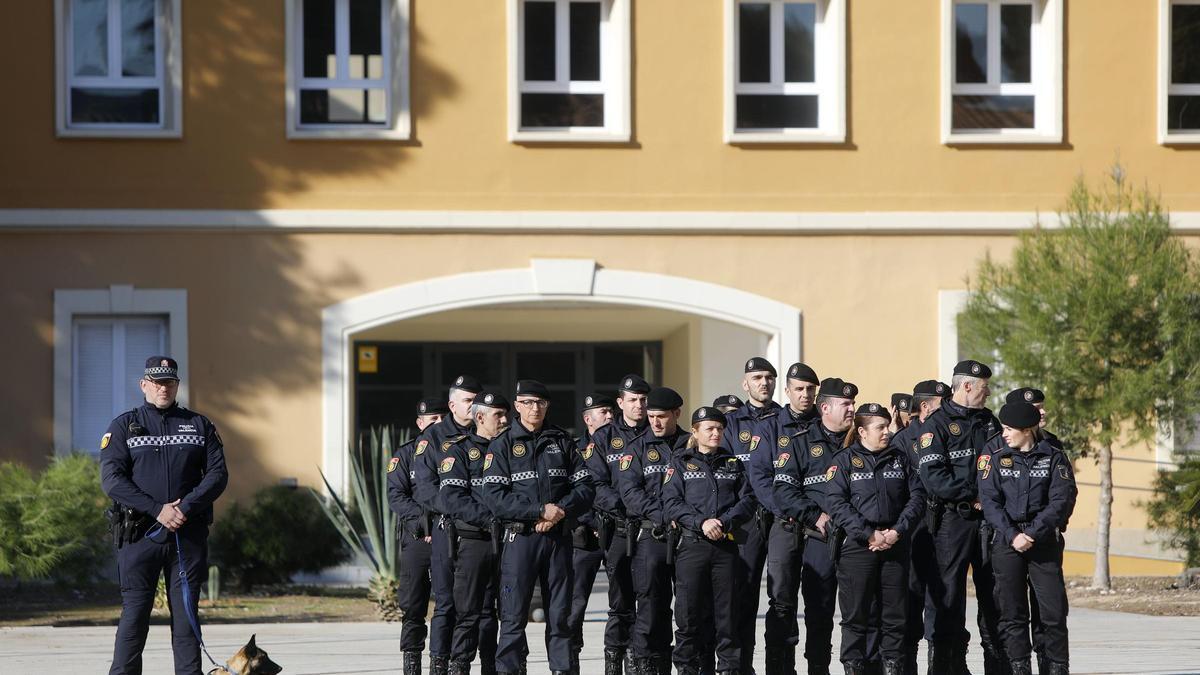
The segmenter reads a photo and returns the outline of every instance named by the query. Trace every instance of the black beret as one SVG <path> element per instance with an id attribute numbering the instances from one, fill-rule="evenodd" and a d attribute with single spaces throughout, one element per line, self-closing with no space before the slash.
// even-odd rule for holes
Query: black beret
<path id="1" fill-rule="evenodd" d="M 901 412 L 909 412 L 912 407 L 912 396 L 904 393 L 894 393 L 891 397 L 891 406 Z"/>
<path id="2" fill-rule="evenodd" d="M 712 421 L 719 422 L 722 426 L 726 426 L 726 419 L 725 414 L 715 407 L 700 407 L 695 410 L 692 415 L 692 426 L 704 421 Z"/>
<path id="3" fill-rule="evenodd" d="M 628 392 L 638 394 L 648 394 L 651 388 L 649 384 L 640 376 L 636 374 L 627 374 L 622 379 L 617 391 L 621 392 Z"/>
<path id="4" fill-rule="evenodd" d="M 599 408 L 606 408 L 615 409 L 616 403 L 614 399 L 605 395 L 597 393 L 593 393 L 585 396 L 583 409 L 584 411 Z"/>
<path id="5" fill-rule="evenodd" d="M 965 375 L 978 378 L 987 379 L 992 377 L 992 371 L 988 366 L 980 362 L 968 359 L 960 362 L 953 368 L 953 375 Z"/>
<path id="6" fill-rule="evenodd" d="M 511 409 L 509 401 L 500 393 L 492 391 L 484 391 L 473 400 L 475 404 L 491 408 L 501 409 L 506 411 Z"/>
<path id="7" fill-rule="evenodd" d="M 728 406 L 736 408 L 741 408 L 744 404 L 742 400 L 733 394 L 717 396 L 713 402 L 712 407 L 717 407 Z"/>
<path id="8" fill-rule="evenodd" d="M 873 416 L 891 420 L 891 414 L 885 406 L 875 403 L 868 403 L 860 406 L 856 411 L 856 416 Z"/>
<path id="9" fill-rule="evenodd" d="M 417 404 L 416 411 L 418 415 L 428 415 L 439 414 L 443 415 L 450 414 L 446 399 L 430 398 L 424 398 Z"/>
<path id="10" fill-rule="evenodd" d="M 179 380 L 178 371 L 178 364 L 174 359 L 166 356 L 150 356 L 145 363 L 144 377 L 151 380 Z"/>
<path id="11" fill-rule="evenodd" d="M 950 391 L 950 387 L 936 380 L 925 380 L 916 384 L 913 389 L 913 396 L 936 397 L 943 397 L 949 395 Z"/>
<path id="12" fill-rule="evenodd" d="M 1024 401 L 1007 403 L 1000 408 L 999 417 L 1002 424 L 1011 428 L 1026 429 L 1039 426 L 1041 419 L 1041 414 L 1032 404 Z"/>
<path id="13" fill-rule="evenodd" d="M 515 392 L 517 396 L 531 396 L 549 401 L 550 399 L 550 392 L 546 385 L 536 380 L 528 379 L 530 380 L 518 380 Z"/>
<path id="14" fill-rule="evenodd" d="M 745 367 L 745 373 L 765 371 L 769 372 L 773 376 L 777 376 L 777 372 L 773 365 L 766 359 L 762 357 L 753 357 L 746 362 Z"/>
<path id="15" fill-rule="evenodd" d="M 786 378 L 819 384 L 820 380 L 814 370 L 804 363 L 798 362 L 791 365 L 788 369 Z"/>
<path id="16" fill-rule="evenodd" d="M 666 411 L 678 409 L 683 406 L 683 399 L 675 390 L 665 387 L 656 387 L 649 392 L 647 399 L 646 410 L 653 410 Z"/>
<path id="17" fill-rule="evenodd" d="M 1007 394 L 1005 398 L 1006 403 L 1012 403 L 1022 401 L 1033 404 L 1040 403 L 1044 403 L 1045 399 L 1044 391 L 1033 388 L 1024 387 L 1012 391 Z"/>
<path id="18" fill-rule="evenodd" d="M 450 389 L 456 389 L 475 394 L 479 394 L 483 389 L 480 383 L 475 377 L 468 375 L 459 375 L 450 386 Z"/>
<path id="19" fill-rule="evenodd" d="M 818 394 L 820 396 L 854 399 L 858 393 L 858 387 L 852 383 L 846 382 L 839 378 L 827 378 L 821 382 Z"/>

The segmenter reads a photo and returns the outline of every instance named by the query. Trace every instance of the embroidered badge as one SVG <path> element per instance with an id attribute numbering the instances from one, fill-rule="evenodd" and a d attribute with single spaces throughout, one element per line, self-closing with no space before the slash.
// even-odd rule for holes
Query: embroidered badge
<path id="1" fill-rule="evenodd" d="M 919 439 L 920 447 L 923 449 L 930 447 L 932 444 L 934 437 L 933 433 L 926 433 L 921 435 Z"/>
<path id="2" fill-rule="evenodd" d="M 790 442 L 790 438 L 786 436 L 780 436 L 777 441 L 778 447 L 782 448 L 787 447 Z"/>
<path id="3" fill-rule="evenodd" d="M 446 457 L 441 463 L 439 469 L 439 473 L 448 473 L 452 468 L 456 459 L 452 457 Z"/>
<path id="4" fill-rule="evenodd" d="M 387 471 L 389 474 L 395 471 L 397 467 L 399 462 L 399 458 L 395 457 L 390 459 Z"/>
<path id="5" fill-rule="evenodd" d="M 660 453 L 654 449 L 650 449 L 647 454 L 647 459 L 650 461 L 655 462 L 660 459 Z"/>
<path id="6" fill-rule="evenodd" d="M 687 463 L 685 468 L 689 471 L 694 471 L 698 470 L 698 466 L 692 463 Z"/>
<path id="7" fill-rule="evenodd" d="M 1001 466 L 1007 468 L 1012 467 L 1014 463 L 1012 457 L 1001 457 L 999 462 Z"/>
<path id="8" fill-rule="evenodd" d="M 417 445 L 414 454 L 416 457 L 424 453 L 428 445 L 428 440 L 422 439 Z"/>
<path id="9" fill-rule="evenodd" d="M 853 467 L 858 468 L 863 468 L 865 465 L 864 461 L 859 457 L 855 456 L 851 458 L 851 463 Z"/>
<path id="10" fill-rule="evenodd" d="M 815 445 L 810 448 L 810 455 L 815 458 L 821 457 L 823 455 L 824 449 L 822 445 Z"/>
<path id="11" fill-rule="evenodd" d="M 756 449 L 761 439 L 759 436 L 752 436 L 751 441 L 750 450 L 753 451 Z"/>
<path id="12" fill-rule="evenodd" d="M 836 473 L 837 467 L 836 465 L 831 465 L 825 474 L 825 478 L 826 482 L 831 481 Z"/>
<path id="13" fill-rule="evenodd" d="M 619 437 L 612 439 L 611 446 L 614 449 L 619 450 L 623 448 L 625 444 L 624 440 Z"/>
<path id="14" fill-rule="evenodd" d="M 593 456 L 595 446 L 594 442 L 590 442 L 585 448 L 583 452 L 581 453 L 584 460 L 588 460 Z"/>
<path id="15" fill-rule="evenodd" d="M 100 445 L 101 450 L 105 449 L 109 445 L 111 438 L 112 433 L 105 433 L 102 438 Z"/>
<path id="16" fill-rule="evenodd" d="M 1072 480 L 1071 476 L 1066 466 L 1060 465 L 1058 468 L 1058 472 L 1062 480 Z"/>
<path id="17" fill-rule="evenodd" d="M 950 423 L 948 426 L 948 430 L 951 434 L 956 436 L 961 434 L 961 426 L 957 423 Z"/>
<path id="18" fill-rule="evenodd" d="M 440 447 L 443 452 L 448 451 L 452 444 L 452 441 L 448 440 L 444 441 Z"/>
<path id="19" fill-rule="evenodd" d="M 673 467 L 668 467 L 666 472 L 664 476 L 663 483 L 664 484 L 668 483 L 671 479 L 674 473 Z"/>
<path id="20" fill-rule="evenodd" d="M 484 458 L 483 468 L 485 471 L 491 467 L 493 459 L 493 453 L 487 453 Z"/>
<path id="21" fill-rule="evenodd" d="M 738 437 L 740 441 L 744 443 L 750 441 L 751 435 L 748 430 L 744 430 L 740 432 Z"/>
<path id="22" fill-rule="evenodd" d="M 526 449 L 524 445 L 519 442 L 512 447 L 512 451 L 513 455 L 517 457 L 523 457 L 526 453 Z"/>
<path id="23" fill-rule="evenodd" d="M 479 459 L 481 455 L 479 448 L 472 447 L 469 451 L 468 455 L 470 460 L 474 461 Z"/>
<path id="24" fill-rule="evenodd" d="M 632 461 L 633 457 L 630 453 L 622 456 L 620 460 L 620 471 L 626 471 L 629 467 Z"/>
<path id="25" fill-rule="evenodd" d="M 791 454 L 783 451 L 778 457 L 775 463 L 775 468 L 782 469 L 786 465 L 790 458 Z"/>

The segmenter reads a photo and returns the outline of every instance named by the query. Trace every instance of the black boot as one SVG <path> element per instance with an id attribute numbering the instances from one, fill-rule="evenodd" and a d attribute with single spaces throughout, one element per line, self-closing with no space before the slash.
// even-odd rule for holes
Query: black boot
<path id="1" fill-rule="evenodd" d="M 652 657 L 640 657 L 634 656 L 629 659 L 630 668 L 627 672 L 627 675 L 656 675 L 657 668 Z"/>
<path id="2" fill-rule="evenodd" d="M 845 675 L 865 675 L 866 670 L 864 662 L 860 661 L 848 661 L 843 663 Z"/>
<path id="3" fill-rule="evenodd" d="M 658 675 L 671 675 L 672 667 L 671 653 L 670 650 L 656 654 L 654 658 L 655 670 L 654 672 Z"/>
<path id="4" fill-rule="evenodd" d="M 1047 657 L 1047 662 L 1049 666 L 1049 675 L 1069 675 L 1069 665 L 1070 664 L 1050 661 Z"/>
<path id="5" fill-rule="evenodd" d="M 808 675 L 830 675 L 829 669 L 830 665 L 828 662 L 824 663 L 820 663 L 809 661 L 807 665 L 807 669 Z"/>
<path id="6" fill-rule="evenodd" d="M 1038 669 L 1038 675 L 1050 675 L 1051 671 L 1051 661 L 1046 657 L 1044 653 L 1038 652 L 1036 656 L 1036 660 Z"/>
<path id="7" fill-rule="evenodd" d="M 864 662 L 864 669 L 865 675 L 882 675 L 882 662 L 873 660 Z"/>
<path id="8" fill-rule="evenodd" d="M 678 675 L 701 675 L 701 668 L 698 664 L 690 663 L 675 663 Z"/>
<path id="9" fill-rule="evenodd" d="M 448 675 L 470 675 L 472 661 L 467 659 L 454 659 L 449 662 Z"/>
<path id="10" fill-rule="evenodd" d="M 700 658 L 699 671 L 701 675 L 716 675 L 716 660 L 715 653 L 710 652 L 708 653 L 704 653 Z"/>
<path id="11" fill-rule="evenodd" d="M 903 675 L 919 675 L 918 670 L 918 662 L 917 653 L 914 651 L 904 655 L 903 661 Z"/>
<path id="12" fill-rule="evenodd" d="M 988 647 L 984 647 L 983 651 L 984 659 L 984 671 L 985 675 L 1011 675 L 1010 662 L 1005 660 L 999 651 L 993 648 Z"/>
<path id="13" fill-rule="evenodd" d="M 570 671 L 571 675 L 580 675 L 580 655 L 581 649 L 578 647 L 573 645 L 571 648 L 570 659 Z"/>
<path id="14" fill-rule="evenodd" d="M 625 656 L 625 651 L 620 649 L 606 647 L 604 650 L 604 675 L 623 675 L 623 664 Z"/>
<path id="15" fill-rule="evenodd" d="M 1032 675 L 1031 664 L 1029 657 L 1024 659 L 1016 659 L 1009 661 L 1009 667 L 1012 675 Z"/>
<path id="16" fill-rule="evenodd" d="M 905 669 L 904 662 L 900 659 L 885 659 L 882 662 L 882 671 L 883 675 L 904 675 Z"/>
<path id="17" fill-rule="evenodd" d="M 954 665 L 955 661 L 955 654 L 957 650 L 954 645 L 947 643 L 934 643 L 930 642 L 928 646 L 928 675 L 955 675 Z"/>
<path id="18" fill-rule="evenodd" d="M 731 670 L 726 670 L 718 671 L 717 675 L 739 675 L 742 671 L 739 669 L 733 669 Z"/>
<path id="19" fill-rule="evenodd" d="M 972 675 L 966 660 L 969 649 L 969 640 L 958 645 L 955 651 L 953 666 L 957 675 Z M 1000 675 L 997 673 L 987 673 L 984 675 Z"/>
<path id="20" fill-rule="evenodd" d="M 422 669 L 422 657 L 420 651 L 405 651 L 403 654 L 403 675 L 421 675 Z"/>
<path id="21" fill-rule="evenodd" d="M 444 656 L 431 656 L 430 663 L 430 675 L 448 675 L 449 663 L 449 658 Z"/>

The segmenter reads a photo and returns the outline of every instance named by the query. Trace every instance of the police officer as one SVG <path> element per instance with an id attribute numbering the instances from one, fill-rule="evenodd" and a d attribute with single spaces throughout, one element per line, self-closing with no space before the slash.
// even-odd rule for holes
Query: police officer
<path id="1" fill-rule="evenodd" d="M 804 531 L 806 538 L 802 555 L 801 593 L 804 600 L 805 656 L 809 673 L 828 675 L 832 654 L 833 617 L 836 607 L 837 578 L 827 541 L 831 528 L 824 498 L 824 485 L 834 456 L 842 446 L 854 417 L 854 400 L 858 393 L 858 386 L 838 378 L 827 378 L 820 383 L 816 401 L 819 419 L 789 441 L 788 447 L 779 449 L 775 467 L 774 500 L 779 513 Z"/>
<path id="2" fill-rule="evenodd" d="M 496 657 L 497 671 L 513 675 L 525 673 L 528 648 L 525 632 L 535 583 L 540 580 L 546 605 L 546 641 L 549 666 L 554 674 L 567 674 L 571 667 L 570 627 L 568 623 L 573 582 L 571 531 L 577 519 L 586 512 L 594 497 L 591 475 L 565 430 L 544 423 L 550 402 L 549 388 L 536 380 L 519 380 L 515 395 L 516 421 L 490 443 L 484 458 L 483 489 L 487 506 L 504 527 L 500 575 L 500 629 Z"/>
<path id="3" fill-rule="evenodd" d="M 389 503 L 398 518 L 398 537 L 400 541 L 400 573 L 398 581 L 397 603 L 402 613 L 401 640 L 404 675 L 421 675 L 421 656 L 427 632 L 425 620 L 431 588 L 430 573 L 432 521 L 430 515 L 414 498 L 412 461 L 415 439 L 398 446 L 388 465 L 387 476 Z M 415 423 L 419 433 L 442 419 L 449 411 L 445 402 L 434 398 L 420 400 L 417 406 Z"/>
<path id="4" fill-rule="evenodd" d="M 872 403 L 859 407 L 847 438 L 847 449 L 839 453 L 828 471 L 825 492 L 826 505 L 838 532 L 832 544 L 837 555 L 837 571 L 842 622 L 841 660 L 847 675 L 865 675 L 868 658 L 868 636 L 878 633 L 884 675 L 901 675 L 906 616 L 907 580 L 909 568 L 909 535 L 925 509 L 924 489 L 906 450 L 889 443 L 891 415 L 884 406 Z"/>
<path id="5" fill-rule="evenodd" d="M 975 462 L 990 437 L 1000 432 L 999 423 L 985 406 L 991 369 L 978 361 L 966 360 L 955 365 L 951 384 L 952 395 L 923 423 L 918 441 L 920 473 L 929 497 L 927 523 L 935 543 L 932 549 L 936 574 L 931 579 L 933 625 L 929 640 L 930 674 L 937 675 L 966 671 L 965 658 L 970 634 L 965 627 L 967 566 L 971 566 L 979 608 L 978 622 L 987 675 L 1000 674 L 1003 664 L 996 636 L 998 616 L 995 605 L 991 571 L 981 558 L 980 529 L 982 514 L 977 491 Z"/>
<path id="6" fill-rule="evenodd" d="M 723 413 L 727 415 L 731 412 L 740 408 L 744 405 L 743 400 L 732 394 L 726 394 L 715 397 L 712 405 Z"/>
<path id="7" fill-rule="evenodd" d="M 1062 568 L 1063 544 L 1062 534 L 1075 506 L 1077 491 L 1069 458 L 1043 437 L 1039 431 L 1041 416 L 1033 404 L 1022 400 L 1005 404 L 1000 411 L 1003 442 L 993 453 L 980 455 L 977 465 L 980 498 L 985 516 L 996 532 L 991 547 L 997 599 L 1001 610 L 1000 632 L 1012 675 L 1030 675 L 1029 598 L 1026 592 L 1027 583 L 1032 585 L 1042 627 L 1043 646 L 1049 675 L 1066 675 L 1069 671 L 1066 594 Z"/>
<path id="8" fill-rule="evenodd" d="M 452 444 L 439 464 L 439 500 L 441 512 L 454 520 L 454 577 L 453 588 L 455 624 L 453 629 L 449 675 L 469 675 L 476 651 L 480 652 L 482 675 L 494 675 L 497 628 L 496 607 L 498 593 L 497 558 L 499 554 L 499 532 L 493 530 L 494 519 L 483 498 L 483 469 L 485 450 L 506 425 L 510 407 L 507 399 L 498 392 L 485 391 L 477 395 L 471 407 L 473 427 L 467 435 L 452 440 Z"/>
<path id="9" fill-rule="evenodd" d="M 715 408 L 703 406 L 692 413 L 692 434 L 685 448 L 674 456 L 663 478 L 662 495 L 665 516 L 679 525 L 681 537 L 675 564 L 676 598 L 675 602 L 676 644 L 672 657 L 681 675 L 698 675 L 702 653 L 716 650 L 717 673 L 740 673 L 742 646 L 737 631 L 738 595 L 748 592 L 744 585 L 746 574 L 735 541 L 742 536 L 754 511 L 754 502 L 742 463 L 722 443 L 725 415 Z M 715 640 L 706 640 L 711 626 L 715 628 Z"/>
<path id="10" fill-rule="evenodd" d="M 636 614 L 631 633 L 629 649 L 632 655 L 633 675 L 671 675 L 671 626 L 672 566 L 668 561 L 668 547 L 676 543 L 670 520 L 665 517 L 661 500 L 662 479 L 672 457 L 685 448 L 690 435 L 677 425 L 684 399 L 674 390 L 663 386 L 651 390 L 647 397 L 648 431 L 637 438 L 629 447 L 628 460 L 622 459 L 618 467 L 617 480 L 629 519 L 639 523 L 638 539 L 631 565 L 636 600 Z"/>
<path id="11" fill-rule="evenodd" d="M 100 441 L 102 489 L 115 503 L 114 535 L 118 542 L 117 561 L 122 597 L 122 610 L 117 629 L 110 675 L 142 673 L 142 655 L 158 580 L 165 573 L 170 595 L 172 645 L 176 675 L 198 675 L 201 671 L 199 642 L 188 617 L 196 617 L 200 586 L 206 580 L 208 527 L 212 520 L 212 505 L 225 489 L 228 479 L 221 437 L 210 420 L 177 404 L 179 381 L 177 361 L 164 355 L 147 358 L 140 387 L 146 402 L 114 419 Z M 187 583 L 187 603 L 180 575 L 180 563 Z"/>
<path id="12" fill-rule="evenodd" d="M 630 447 L 646 430 L 646 398 L 651 386 L 637 374 L 627 374 L 622 378 L 616 399 L 620 411 L 612 423 L 598 428 L 593 435 L 596 450 L 600 457 L 595 457 L 587 463 L 595 482 L 595 517 L 600 521 L 601 545 L 605 550 L 605 569 L 608 580 L 609 611 L 604 640 L 605 675 L 621 675 L 623 668 L 629 663 L 627 651 L 630 631 L 634 621 L 636 599 L 631 571 L 631 559 L 639 527 L 629 520 L 616 483 L 616 474 L 623 459 L 630 455 Z"/>
<path id="13" fill-rule="evenodd" d="M 914 414 L 912 410 L 912 395 L 905 393 L 893 393 L 891 396 L 891 422 L 889 427 L 889 431 L 893 436 L 900 431 L 910 426 Z"/>
<path id="14" fill-rule="evenodd" d="M 752 453 L 748 468 L 757 501 L 771 515 L 767 551 L 767 571 L 769 606 L 765 621 L 766 675 L 793 675 L 795 663 L 795 648 L 799 640 L 797 620 L 798 598 L 801 580 L 804 537 L 803 528 L 782 515 L 775 502 L 774 487 L 775 465 L 783 454 L 795 451 L 790 445 L 792 437 L 803 432 L 819 416 L 814 405 L 820 380 L 814 370 L 806 364 L 797 362 L 788 367 L 785 388 L 788 404 L 773 417 L 774 429 L 765 441 L 776 449 Z"/>
<path id="15" fill-rule="evenodd" d="M 747 404 L 727 415 L 727 425 L 724 432 L 723 445 L 734 453 L 745 467 L 753 465 L 752 457 L 762 443 L 771 443 L 776 417 L 782 407 L 772 399 L 776 390 L 777 372 L 771 363 L 761 356 L 748 359 L 745 365 L 742 387 L 747 396 Z M 748 573 L 746 591 L 741 597 L 737 623 L 742 647 L 740 668 L 744 674 L 753 673 L 753 657 L 756 638 L 756 620 L 763 572 L 766 561 L 771 512 L 760 503 L 754 516 L 755 526 L 748 529 L 746 539 L 739 543 L 739 554 Z M 751 473 L 750 480 L 756 494 L 771 490 L 770 481 Z M 763 450 L 767 459 L 774 455 L 770 447 Z"/>
<path id="16" fill-rule="evenodd" d="M 594 513 L 590 510 L 579 518 L 579 523 L 572 533 L 575 578 L 569 619 L 572 635 L 572 670 L 577 675 L 579 671 L 579 655 L 583 647 L 583 622 L 596 576 L 605 556 L 605 550 L 601 548 L 596 530 L 597 525 Z M 610 397 L 597 393 L 585 395 L 582 416 L 585 432 L 576 439 L 576 447 L 586 465 L 594 459 L 603 465 L 602 452 L 598 457 L 592 435 L 596 429 L 612 422 L 617 403 Z"/>
<path id="17" fill-rule="evenodd" d="M 460 375 L 449 387 L 448 406 L 450 414 L 440 421 L 424 430 L 418 438 L 413 453 L 413 479 L 414 493 L 418 501 L 434 519 L 435 525 L 431 539 L 431 575 L 434 609 L 429 628 L 430 675 L 445 675 L 448 669 L 454 620 L 453 577 L 453 562 L 448 555 L 453 526 L 452 520 L 443 518 L 438 505 L 438 469 L 452 443 L 450 439 L 466 436 L 470 431 L 473 423 L 470 414 L 470 406 L 482 389 L 477 379 L 468 375 Z"/>

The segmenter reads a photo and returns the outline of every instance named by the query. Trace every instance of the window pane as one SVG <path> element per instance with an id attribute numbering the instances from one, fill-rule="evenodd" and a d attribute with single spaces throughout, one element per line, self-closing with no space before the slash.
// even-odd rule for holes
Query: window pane
<path id="1" fill-rule="evenodd" d="M 107 123 L 150 124 L 158 124 L 160 120 L 159 111 L 159 89 L 150 89 L 71 88 L 71 122 L 75 124 Z"/>
<path id="2" fill-rule="evenodd" d="M 305 77 L 316 78 L 332 78 L 336 76 L 335 35 L 335 0 L 304 0 L 302 21 L 303 45 L 303 73 Z"/>
<path id="3" fill-rule="evenodd" d="M 300 115 L 302 124 L 383 124 L 387 122 L 386 107 L 386 92 L 382 89 L 361 89 L 339 88 L 324 90 L 301 90 L 300 95 Z"/>
<path id="4" fill-rule="evenodd" d="M 1001 81 L 1005 83 L 1031 83 L 1031 39 L 1032 5 L 1001 5 L 1001 56 L 1002 66 Z"/>
<path id="5" fill-rule="evenodd" d="M 75 328 L 75 348 L 72 378 L 73 382 L 72 439 L 73 448 L 95 452 L 99 450 L 99 440 L 114 415 L 114 405 L 112 393 L 113 348 L 112 323 L 90 321 L 86 323 L 78 323 Z"/>
<path id="6" fill-rule="evenodd" d="M 787 3 L 784 8 L 785 82 L 815 82 L 815 46 L 814 41 L 816 13 L 816 6 L 812 3 Z"/>
<path id="7" fill-rule="evenodd" d="M 604 127 L 604 96 L 600 94 L 521 94 L 521 126 L 526 128 L 543 127 Z"/>
<path id="8" fill-rule="evenodd" d="M 442 355 L 442 370 L 439 386 L 448 387 L 459 375 L 470 375 L 476 377 L 484 387 L 499 388 L 510 392 L 512 388 L 502 381 L 502 352 L 500 348 L 486 349 L 475 351 L 444 351 Z"/>
<path id="9" fill-rule="evenodd" d="M 72 21 L 74 74 L 82 76 L 104 76 L 108 75 L 107 60 L 108 41 L 107 36 L 107 0 L 75 0 L 72 5 Z"/>
<path id="10" fill-rule="evenodd" d="M 368 78 L 378 79 L 383 77 L 382 66 L 382 11 L 381 0 L 350 0 L 350 53 L 349 76 L 354 79 Z"/>
<path id="11" fill-rule="evenodd" d="M 1200 130 L 1200 96 L 1168 96 L 1168 130 Z"/>
<path id="12" fill-rule="evenodd" d="M 156 35 L 155 12 L 156 0 L 124 0 L 121 4 L 121 28 L 122 74 L 126 76 L 143 77 L 153 77 L 156 73 L 155 44 Z"/>
<path id="13" fill-rule="evenodd" d="M 1034 96 L 953 96 L 952 126 L 955 130 L 976 129 L 1000 129 L 1009 128 L 1034 129 Z"/>
<path id="14" fill-rule="evenodd" d="M 535 379 L 547 384 L 575 384 L 575 351 L 521 351 L 516 356 L 516 378 L 521 379 Z"/>
<path id="15" fill-rule="evenodd" d="M 596 384 L 597 390 L 601 392 L 614 392 L 619 385 L 620 380 L 625 374 L 636 373 L 648 377 L 643 371 L 645 367 L 645 348 L 640 345 L 597 345 L 594 349 L 594 366 L 593 379 Z"/>
<path id="16" fill-rule="evenodd" d="M 525 79 L 531 81 L 554 81 L 556 70 L 555 41 L 555 2 L 525 2 L 524 63 Z"/>
<path id="17" fill-rule="evenodd" d="M 983 83 L 987 81 L 987 6 L 982 4 L 955 4 L 956 37 L 955 48 L 956 58 L 955 81 L 959 83 Z"/>
<path id="18" fill-rule="evenodd" d="M 738 6 L 739 16 L 738 46 L 739 60 L 739 81 L 745 83 L 770 82 L 770 6 L 765 3 L 743 3 Z"/>
<path id="19" fill-rule="evenodd" d="M 1177 84 L 1200 83 L 1200 5 L 1172 5 L 1171 82 Z"/>
<path id="20" fill-rule="evenodd" d="M 376 347 L 376 362 L 377 370 L 373 373 L 356 371 L 357 384 L 366 385 L 401 386 L 406 385 L 420 387 L 424 380 L 423 348 L 419 345 L 403 344 L 379 344 L 364 342 L 359 345 Z"/>
<path id="21" fill-rule="evenodd" d="M 818 95 L 738 95 L 736 105 L 736 128 L 744 129 L 818 128 Z"/>
<path id="22" fill-rule="evenodd" d="M 551 403 L 547 411 L 546 422 L 566 429 L 573 434 L 576 427 L 582 427 L 582 423 L 579 418 L 579 412 L 577 408 L 578 402 L 576 390 L 555 388 L 551 392 Z"/>
<path id="23" fill-rule="evenodd" d="M 600 32 L 600 21 L 601 5 L 597 2 L 571 2 L 570 7 L 570 80 L 575 81 L 597 81 L 601 79 Z"/>

